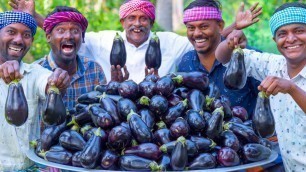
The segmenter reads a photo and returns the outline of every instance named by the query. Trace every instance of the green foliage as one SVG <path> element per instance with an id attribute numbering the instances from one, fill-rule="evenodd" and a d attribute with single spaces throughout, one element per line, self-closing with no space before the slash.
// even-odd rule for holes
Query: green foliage
<path id="1" fill-rule="evenodd" d="M 122 27 L 119 21 L 118 11 L 120 6 L 124 0 L 35 0 L 37 12 L 45 16 L 54 9 L 54 7 L 61 5 L 71 6 L 76 8 L 86 16 L 89 22 L 89 26 L 87 31 L 116 30 L 122 30 Z M 262 7 L 263 5 L 263 13 L 260 17 L 260 21 L 249 28 L 245 29 L 245 33 L 248 39 L 249 44 L 267 52 L 278 53 L 274 42 L 271 37 L 268 22 L 273 12 L 277 7 L 286 2 L 292 2 L 295 0 L 271 0 L 267 1 L 261 0 L 243 0 L 247 9 L 256 2 L 259 2 Z M 38 29 L 32 48 L 24 60 L 28 62 L 31 62 L 42 57 L 48 53 L 50 48 L 47 43 L 45 38 L 45 34 L 42 29 Z M 241 1 L 233 0 L 220 0 L 222 6 L 224 19 L 227 25 L 231 24 L 234 20 L 235 13 L 237 11 Z M 7 3 L 0 3 L 0 11 L 12 10 Z M 154 31 L 158 31 L 162 30 L 156 22 L 152 30 Z M 184 26 L 177 32 L 183 35 L 186 35 L 186 30 Z M 185 7 L 193 0 L 184 0 L 184 5 Z M 151 1 L 156 4 L 156 0 Z M 7 2 L 9 0 L 1 0 Z"/>

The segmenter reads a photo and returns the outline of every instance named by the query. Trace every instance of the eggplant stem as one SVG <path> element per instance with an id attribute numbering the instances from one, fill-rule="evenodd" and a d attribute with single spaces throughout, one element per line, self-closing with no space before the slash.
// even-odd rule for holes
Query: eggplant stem
<path id="1" fill-rule="evenodd" d="M 149 166 L 152 171 L 159 171 L 160 170 L 160 166 L 154 161 L 152 161 L 149 165 Z"/>
<path id="2" fill-rule="evenodd" d="M 181 142 L 183 146 L 184 145 L 185 147 L 186 144 L 186 140 L 184 136 L 180 136 L 177 140 L 176 142 Z"/>
<path id="3" fill-rule="evenodd" d="M 159 128 L 157 129 L 161 129 L 166 128 L 166 124 L 162 121 L 161 121 L 157 123 L 156 122 L 156 126 Z"/>
<path id="4" fill-rule="evenodd" d="M 142 96 L 140 99 L 140 103 L 141 105 L 145 105 L 149 106 L 150 102 L 150 99 L 146 96 Z"/>
<path id="5" fill-rule="evenodd" d="M 131 109 L 130 112 L 127 117 L 127 120 L 128 122 L 133 114 L 140 116 L 137 114 Z"/>
<path id="6" fill-rule="evenodd" d="M 101 137 L 102 137 L 101 132 L 101 128 L 99 127 L 94 133 L 96 136 Z"/>
<path id="7" fill-rule="evenodd" d="M 182 75 L 178 75 L 172 78 L 172 80 L 178 84 L 181 84 L 183 82 L 183 78 Z"/>
<path id="8" fill-rule="evenodd" d="M 29 143 L 32 148 L 36 148 L 38 144 L 37 141 L 38 140 L 33 140 L 29 142 Z"/>
<path id="9" fill-rule="evenodd" d="M 258 94 L 259 97 L 264 99 L 269 97 L 264 91 L 260 91 Z"/>
<path id="10" fill-rule="evenodd" d="M 53 85 L 49 86 L 49 87 L 47 91 L 49 95 L 52 91 L 53 92 L 57 94 L 60 94 L 60 92 L 58 88 L 56 86 Z"/>
<path id="11" fill-rule="evenodd" d="M 159 150 L 165 153 L 167 153 L 167 149 L 166 145 L 161 145 L 163 146 L 160 146 Z"/>

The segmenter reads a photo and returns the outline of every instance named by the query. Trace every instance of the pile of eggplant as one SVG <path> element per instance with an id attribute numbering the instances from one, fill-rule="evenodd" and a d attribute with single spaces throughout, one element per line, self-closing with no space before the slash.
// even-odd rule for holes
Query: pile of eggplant
<path id="1" fill-rule="evenodd" d="M 89 169 L 147 171 L 167 171 L 196 170 L 235 166 L 267 159 L 271 154 L 271 143 L 265 138 L 260 137 L 254 130 L 246 110 L 239 106 L 231 107 L 231 103 L 227 97 L 222 95 L 214 83 L 210 81 L 205 74 L 198 72 L 169 74 L 160 78 L 154 75 L 148 75 L 141 83 L 137 84 L 131 80 L 120 83 L 112 81 L 106 85 L 98 85 L 94 91 L 81 95 L 78 99 L 74 110 L 70 110 L 65 123 L 48 127 L 43 130 L 40 139 L 32 142 L 36 154 L 48 161 L 56 163 Z"/>

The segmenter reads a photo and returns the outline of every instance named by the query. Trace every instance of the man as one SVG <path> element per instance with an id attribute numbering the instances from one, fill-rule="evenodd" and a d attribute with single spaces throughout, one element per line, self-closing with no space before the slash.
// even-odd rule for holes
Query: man
<path id="1" fill-rule="evenodd" d="M 39 125 L 37 111 L 38 103 L 39 99 L 45 99 L 47 90 L 49 86 L 54 85 L 63 91 L 68 87 L 70 80 L 67 72 L 59 68 L 55 69 L 53 73 L 37 64 L 32 64 L 30 65 L 22 62 L 22 59 L 28 51 L 33 41 L 37 26 L 33 17 L 27 13 L 7 11 L 9 12 L 0 13 L 0 94 L 0 113 L 2 114 L 0 117 L 0 130 L 2 131 L 0 135 L 1 142 L 0 143 L 0 171 L 11 171 L 22 170 L 30 167 L 33 163 L 26 157 L 25 153 L 29 148 L 29 141 L 35 138 L 38 138 Z M 7 123 L 4 116 L 6 97 L 7 98 L 9 83 L 14 80 L 18 80 L 22 84 L 25 96 L 26 97 L 29 111 L 26 123 L 19 127 L 15 127 Z"/>
<path id="2" fill-rule="evenodd" d="M 159 37 L 160 41 L 162 57 L 162 64 L 158 71 L 154 71 L 154 69 L 147 70 L 145 66 L 145 53 L 149 44 L 149 40 L 152 34 L 151 29 L 155 20 L 155 7 L 149 0 L 126 0 L 121 6 L 119 11 L 120 21 L 124 29 L 124 32 L 117 31 L 110 31 L 90 32 L 86 34 L 85 42 L 82 46 L 78 54 L 92 58 L 100 64 L 105 71 L 105 73 L 107 80 L 116 80 L 121 81 L 127 79 L 130 74 L 130 78 L 137 82 L 141 82 L 147 73 L 155 73 L 161 76 L 165 75 L 170 72 L 173 72 L 182 56 L 187 52 L 193 49 L 187 38 L 183 37 L 171 32 L 157 32 L 157 36 Z M 121 70 L 120 66 L 114 67 L 113 65 L 111 71 L 107 70 L 111 68 L 109 60 L 113 40 L 115 36 L 116 32 L 119 32 L 124 41 L 127 53 L 127 58 L 126 67 L 124 68 L 125 76 Z M 233 29 L 243 28 L 242 26 L 247 26 L 258 21 L 256 13 L 261 12 L 261 8 L 257 8 L 258 2 L 249 9 L 236 15 L 236 20 L 226 33 Z M 35 12 L 35 5 L 33 0 L 10 0 L 10 5 L 14 8 L 34 15 L 40 27 L 42 25 L 44 18 Z"/>
<path id="3" fill-rule="evenodd" d="M 258 93 L 257 86 L 261 83 L 253 78 L 248 77 L 246 84 L 242 89 L 234 91 L 226 88 L 223 81 L 223 77 L 226 69 L 215 57 L 215 50 L 221 41 L 221 35 L 224 25 L 221 12 L 220 2 L 215 0 L 195 0 L 188 5 L 184 10 L 184 15 L 183 19 L 187 29 L 187 36 L 189 40 L 194 47 L 195 50 L 190 51 L 184 55 L 178 67 L 178 72 L 185 72 L 200 71 L 207 74 L 210 81 L 213 81 L 220 90 L 220 94 L 228 96 L 233 106 L 241 106 L 245 108 L 250 116 L 252 115 L 256 104 L 256 98 Z M 240 11 L 244 9 L 241 8 Z"/>
<path id="4" fill-rule="evenodd" d="M 261 83 L 258 89 L 267 93 L 269 96 L 271 108 L 276 124 L 275 128 L 278 136 L 278 140 L 283 161 L 286 171 L 306 171 L 306 153 L 305 149 L 306 141 L 306 128 L 305 124 L 306 120 L 306 49 L 306 4 L 295 2 L 293 3 L 287 3 L 281 6 L 275 11 L 270 20 L 270 26 L 273 37 L 279 51 L 283 55 L 277 55 L 265 53 L 257 53 L 253 51 L 244 50 L 245 56 L 245 62 L 248 75 L 252 76 L 261 81 Z M 237 31 L 230 34 L 227 39 L 219 45 L 216 51 L 216 58 L 223 63 L 227 63 L 230 59 L 230 55 L 234 48 L 237 44 L 243 46 L 245 43 L 245 37 L 241 31 Z"/>
<path id="5" fill-rule="evenodd" d="M 46 34 L 47 41 L 50 45 L 51 49 L 50 53 L 38 62 L 42 65 L 42 66 L 50 70 L 54 70 L 55 68 L 59 68 L 63 69 L 67 71 L 71 79 L 71 85 L 67 88 L 67 92 L 63 97 L 64 102 L 67 109 L 70 110 L 75 106 L 77 98 L 82 94 L 89 92 L 94 90 L 95 86 L 101 84 L 106 84 L 106 79 L 104 73 L 101 67 L 96 63 L 83 56 L 77 55 L 77 53 L 85 36 L 85 32 L 88 25 L 87 19 L 77 10 L 73 8 L 69 7 L 62 6 L 58 6 L 48 15 L 44 21 L 43 28 Z"/>

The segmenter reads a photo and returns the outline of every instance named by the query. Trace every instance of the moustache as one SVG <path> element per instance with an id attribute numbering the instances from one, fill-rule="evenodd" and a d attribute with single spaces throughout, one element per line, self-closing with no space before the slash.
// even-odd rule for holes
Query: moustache
<path id="1" fill-rule="evenodd" d="M 134 31 L 132 30 L 137 29 L 141 31 L 142 32 L 144 32 L 146 29 L 143 27 L 139 27 L 131 26 L 129 29 L 129 31 Z"/>

